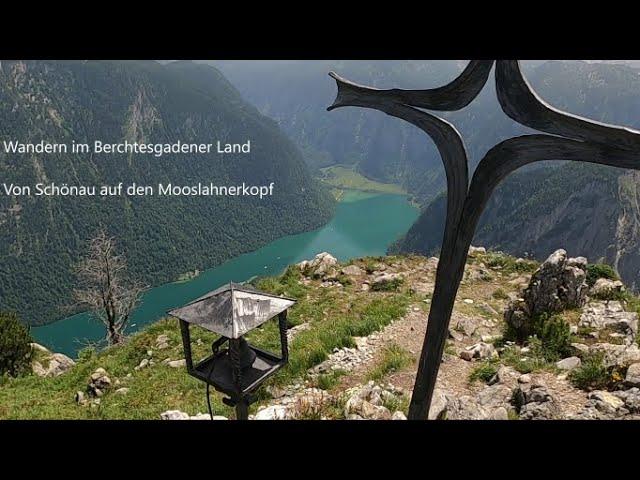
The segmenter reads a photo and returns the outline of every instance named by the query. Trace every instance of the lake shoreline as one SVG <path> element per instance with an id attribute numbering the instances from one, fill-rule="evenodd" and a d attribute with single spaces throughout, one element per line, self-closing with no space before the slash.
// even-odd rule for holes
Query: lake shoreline
<path id="1" fill-rule="evenodd" d="M 278 275 L 288 265 L 309 258 L 322 251 L 328 251 L 342 261 L 368 255 L 384 255 L 388 246 L 400 235 L 405 233 L 418 216 L 418 210 L 410 204 L 408 195 L 395 194 L 376 194 L 352 190 L 346 193 L 337 206 L 333 216 L 325 225 L 315 230 L 282 237 L 253 251 L 241 254 L 209 269 L 202 270 L 198 276 L 187 280 L 170 282 L 153 287 L 146 292 L 140 304 L 132 316 L 127 334 L 131 334 L 143 327 L 165 317 L 168 310 L 188 302 L 229 281 L 242 282 L 257 276 Z M 94 344 L 104 337 L 104 326 L 86 311 L 40 326 L 32 326 L 32 335 L 35 341 L 53 350 L 75 357 L 83 344 Z"/>

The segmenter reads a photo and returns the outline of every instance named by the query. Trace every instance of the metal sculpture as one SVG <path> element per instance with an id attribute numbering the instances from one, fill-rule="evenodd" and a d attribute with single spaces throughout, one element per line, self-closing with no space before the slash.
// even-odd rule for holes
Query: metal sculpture
<path id="1" fill-rule="evenodd" d="M 466 151 L 463 140 L 453 124 L 420 109 L 447 111 L 461 110 L 476 98 L 486 83 L 494 60 L 471 61 L 457 78 L 445 86 L 427 90 L 375 89 L 353 83 L 331 72 L 338 85 L 337 97 L 328 110 L 348 106 L 372 108 L 414 124 L 432 138 L 442 158 L 447 180 L 447 216 L 427 327 L 408 415 L 408 419 L 427 419 L 428 413 L 447 336 L 449 323 L 458 289 L 463 275 L 468 252 L 479 219 L 494 189 L 508 174 L 529 163 L 547 160 L 562 160 L 581 161 L 640 170 L 640 132 L 622 127 L 604 124 L 561 111 L 548 104 L 535 93 L 523 75 L 518 60 L 495 60 L 495 78 L 497 98 L 503 111 L 513 120 L 544 133 L 519 136 L 502 141 L 488 151 L 475 170 L 470 183 Z"/>

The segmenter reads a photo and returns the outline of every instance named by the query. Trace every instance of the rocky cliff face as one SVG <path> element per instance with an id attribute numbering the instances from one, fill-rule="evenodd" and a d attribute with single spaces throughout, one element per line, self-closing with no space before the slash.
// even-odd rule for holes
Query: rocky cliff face
<path id="1" fill-rule="evenodd" d="M 639 173 L 591 165 L 567 164 L 553 167 L 520 172 L 511 176 L 498 187 L 481 219 L 473 242 L 520 256 L 528 256 L 541 260 L 554 251 L 556 245 L 564 245 L 578 255 L 607 263 L 615 267 L 629 288 L 637 290 L 640 285 L 640 212 L 637 194 L 640 177 Z M 407 234 L 392 250 L 397 251 L 433 254 L 439 250 L 444 222 L 445 204 L 443 195 L 426 208 Z"/>

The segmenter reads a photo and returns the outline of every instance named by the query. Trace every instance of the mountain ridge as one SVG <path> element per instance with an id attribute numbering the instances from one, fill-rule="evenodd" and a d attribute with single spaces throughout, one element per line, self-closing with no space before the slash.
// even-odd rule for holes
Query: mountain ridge
<path id="1" fill-rule="evenodd" d="M 143 185 L 170 182 L 188 184 L 207 179 L 220 184 L 240 184 L 244 181 L 258 185 L 277 182 L 273 197 L 263 199 L 219 197 L 163 198 L 141 197 L 77 198 L 0 196 L 0 252 L 3 274 L 0 278 L 0 308 L 18 311 L 29 324 L 43 324 L 74 311 L 60 308 L 68 303 L 74 279 L 71 266 L 76 262 L 90 237 L 103 225 L 117 238 L 122 251 L 128 258 L 132 276 L 155 285 L 173 280 L 185 272 L 212 267 L 233 256 L 250 251 L 281 236 L 317 228 L 329 219 L 335 202 L 312 176 L 298 149 L 284 135 L 276 123 L 245 102 L 241 95 L 216 68 L 185 61 L 165 66 L 153 61 L 4 61 L 0 73 L 0 118 L 11 120 L 0 124 L 0 138 L 67 143 L 100 140 L 114 144 L 122 141 L 159 143 L 180 139 L 206 143 L 214 139 L 231 142 L 253 138 L 251 154 L 202 155 L 153 157 L 148 155 L 96 155 L 92 154 L 8 155 L 0 151 L 0 175 L 5 181 L 28 185 L 40 182 L 104 184 L 132 181 Z"/>

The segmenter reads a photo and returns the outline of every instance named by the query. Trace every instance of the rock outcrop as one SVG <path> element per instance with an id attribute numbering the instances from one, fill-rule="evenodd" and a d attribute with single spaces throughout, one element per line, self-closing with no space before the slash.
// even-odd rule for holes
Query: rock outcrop
<path id="1" fill-rule="evenodd" d="M 533 331 L 532 322 L 536 316 L 543 313 L 551 314 L 572 308 L 582 307 L 585 303 L 588 287 L 585 281 L 587 261 L 584 257 L 568 258 L 565 250 L 559 249 L 549 256 L 532 276 L 528 286 L 523 292 L 522 297 L 509 304 L 505 311 L 505 321 L 517 334 L 521 340 L 529 336 Z"/>
<path id="2" fill-rule="evenodd" d="M 53 377 L 61 375 L 65 373 L 75 365 L 75 361 L 69 357 L 61 353 L 54 353 L 42 345 L 34 342 L 30 344 L 32 351 L 35 355 L 35 358 L 32 362 L 31 367 L 34 374 L 41 377 Z"/>

